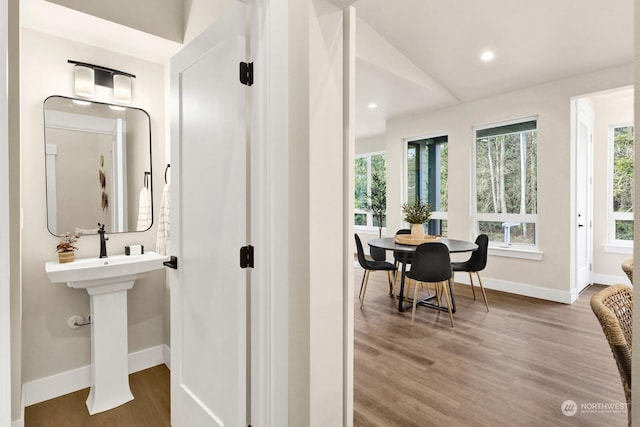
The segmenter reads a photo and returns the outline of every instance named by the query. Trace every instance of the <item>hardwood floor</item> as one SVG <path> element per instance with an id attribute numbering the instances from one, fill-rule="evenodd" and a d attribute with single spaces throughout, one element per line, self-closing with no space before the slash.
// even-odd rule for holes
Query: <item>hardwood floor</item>
<path id="1" fill-rule="evenodd" d="M 418 306 L 414 327 L 410 326 L 410 312 L 397 312 L 397 301 L 389 295 L 385 272 L 371 272 L 363 309 L 359 309 L 358 294 L 363 271 L 355 268 L 355 349 L 354 426 L 361 426 L 536 426 L 627 426 L 625 398 L 614 360 L 601 328 L 590 308 L 589 299 L 602 287 L 592 286 L 571 306 L 487 290 L 490 312 L 486 312 L 479 292 L 474 303 L 469 286 L 456 285 L 455 292 L 458 312 L 454 314 L 455 328 L 451 327 L 447 313 Z M 577 414 L 565 417 L 560 408 L 567 399 L 576 402 Z M 601 407 L 612 402 L 624 408 L 611 411 Z"/>
<path id="2" fill-rule="evenodd" d="M 130 386 L 135 399 L 123 405 L 111 410 L 90 416 L 86 407 L 85 402 L 89 392 L 88 388 L 25 408 L 25 427 L 157 427 L 170 426 L 170 378 L 169 371 L 165 365 L 160 365 L 130 375 Z"/>
<path id="3" fill-rule="evenodd" d="M 487 290 L 491 312 L 487 313 L 481 298 L 473 302 L 469 286 L 457 285 L 455 289 L 458 311 L 455 315 L 455 328 L 451 328 L 447 314 L 418 306 L 414 327 L 410 327 L 410 312 L 398 313 L 396 299 L 389 298 L 385 272 L 372 273 L 363 309 L 359 308 L 357 296 L 363 270 L 355 268 L 355 357 L 354 426 L 508 426 L 513 427 L 536 426 L 626 426 L 626 411 L 620 410 L 606 411 L 601 405 L 625 403 L 625 399 L 615 363 L 600 327 L 590 309 L 589 298 L 602 287 L 592 286 L 572 305 L 559 304 Z M 89 416 L 85 405 L 88 389 L 25 408 L 25 427 L 100 427 L 105 426 L 158 427 L 170 425 L 169 370 L 163 365 L 130 375 L 130 383 L 135 400 L 105 413 Z M 560 405 L 567 400 L 576 402 L 578 411 L 572 418 L 562 414 Z"/>

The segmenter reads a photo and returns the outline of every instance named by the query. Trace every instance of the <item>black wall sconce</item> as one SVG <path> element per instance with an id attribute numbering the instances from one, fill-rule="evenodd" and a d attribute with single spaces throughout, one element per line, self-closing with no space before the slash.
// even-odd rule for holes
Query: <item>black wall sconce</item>
<path id="1" fill-rule="evenodd" d="M 67 62 L 75 65 L 74 69 L 75 91 L 76 95 L 83 97 L 93 97 L 94 93 L 95 85 L 113 88 L 114 94 L 114 101 L 122 103 L 131 103 L 131 79 L 137 76 L 126 72 L 97 65 L 71 60 Z"/>

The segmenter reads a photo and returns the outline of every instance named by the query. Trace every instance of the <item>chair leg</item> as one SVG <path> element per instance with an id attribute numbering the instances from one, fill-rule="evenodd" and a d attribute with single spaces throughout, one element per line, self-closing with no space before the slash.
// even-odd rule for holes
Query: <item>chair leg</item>
<path id="1" fill-rule="evenodd" d="M 404 305 L 408 304 L 408 298 L 410 290 L 411 283 L 412 279 L 406 278 L 405 283 L 405 292 L 404 296 L 400 295 L 401 298 L 404 298 Z M 417 286 L 417 281 L 415 285 Z"/>
<path id="2" fill-rule="evenodd" d="M 452 311 L 452 303 L 449 294 L 447 282 L 441 282 L 438 284 L 442 287 L 447 305 L 449 315 L 452 328 L 454 325 L 454 323 Z"/>
<path id="3" fill-rule="evenodd" d="M 472 274 L 472 272 L 468 272 L 469 276 L 470 284 L 472 291 L 474 302 L 476 299 L 475 291 L 474 288 L 474 284 Z"/>
<path id="4" fill-rule="evenodd" d="M 389 270 L 386 272 L 388 273 L 389 289 L 389 295 L 392 296 L 394 295 L 395 275 L 394 276 L 393 280 L 392 278 L 391 271 Z"/>
<path id="5" fill-rule="evenodd" d="M 485 291 L 480 277 L 479 272 L 475 272 L 478 278 L 478 279 L 480 286 L 481 291 L 483 296 L 487 312 L 489 312 L 489 310 L 488 303 Z"/>
<path id="6" fill-rule="evenodd" d="M 359 292 L 359 294 L 358 298 L 361 299 L 364 286 L 367 276 L 368 270 L 365 270 L 362 278 L 361 285 Z"/>
<path id="7" fill-rule="evenodd" d="M 368 281 L 370 270 L 366 270 L 363 285 L 361 302 L 360 307 L 361 309 L 363 306 L 364 300 L 368 283 Z"/>
<path id="8" fill-rule="evenodd" d="M 418 292 L 419 284 L 420 283 L 416 282 L 414 288 L 414 292 L 413 303 L 411 319 L 411 326 L 415 325 L 414 324 L 414 318 L 416 310 L 417 303 L 418 297 Z"/>
<path id="9" fill-rule="evenodd" d="M 434 283 L 434 288 L 436 300 L 436 304 L 439 308 L 440 304 L 440 298 L 439 283 Z M 438 316 L 440 315 L 440 311 L 438 308 Z"/>

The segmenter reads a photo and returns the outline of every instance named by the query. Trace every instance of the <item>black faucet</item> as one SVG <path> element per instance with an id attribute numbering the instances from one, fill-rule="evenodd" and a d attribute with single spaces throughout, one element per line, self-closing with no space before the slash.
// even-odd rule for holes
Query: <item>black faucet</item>
<path id="1" fill-rule="evenodd" d="M 99 258 L 106 258 L 107 256 L 106 244 L 106 240 L 108 240 L 108 237 L 106 237 L 106 233 L 104 229 L 105 224 L 102 224 L 98 223 L 99 228 L 98 229 L 98 233 L 100 236 L 100 253 Z"/>

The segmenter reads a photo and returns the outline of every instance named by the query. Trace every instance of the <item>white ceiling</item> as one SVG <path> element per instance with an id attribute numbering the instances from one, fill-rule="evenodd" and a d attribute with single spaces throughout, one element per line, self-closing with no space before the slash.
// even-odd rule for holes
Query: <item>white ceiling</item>
<path id="1" fill-rule="evenodd" d="M 373 64 L 369 57 L 366 64 L 362 59 L 362 49 L 371 51 L 370 47 L 356 46 L 358 56 L 356 97 L 357 101 L 356 132 L 358 138 L 384 133 L 384 119 L 416 111 L 438 108 L 454 103 L 465 102 L 546 82 L 633 62 L 633 0 L 457 0 L 453 1 L 431 0 L 358 0 L 354 4 L 358 18 L 362 20 L 439 87 L 425 87 L 410 81 L 382 63 Z M 497 57 L 490 63 L 483 63 L 478 57 L 484 49 L 492 49 Z M 366 104 L 374 100 L 380 107 L 375 110 L 366 109 Z M 359 43 L 361 29 L 359 24 L 357 28 Z"/>
<path id="2" fill-rule="evenodd" d="M 330 0 L 341 7 L 353 4 L 357 14 L 356 138 L 384 134 L 386 119 L 414 112 L 440 108 L 575 75 L 633 62 L 633 0 L 346 0 Z M 108 46 L 112 50 L 157 62 L 164 62 L 180 48 L 180 44 L 42 0 L 21 0 L 21 24 L 26 27 L 95 45 Z M 478 57 L 485 48 L 495 50 L 496 58 L 492 63 L 482 63 Z M 366 108 L 371 101 L 379 104 L 377 109 Z"/>
<path id="3" fill-rule="evenodd" d="M 45 33 L 95 46 L 102 46 L 116 52 L 159 63 L 164 63 L 183 46 L 176 42 L 100 18 L 44 0 L 20 0 L 20 20 L 21 26 Z"/>

